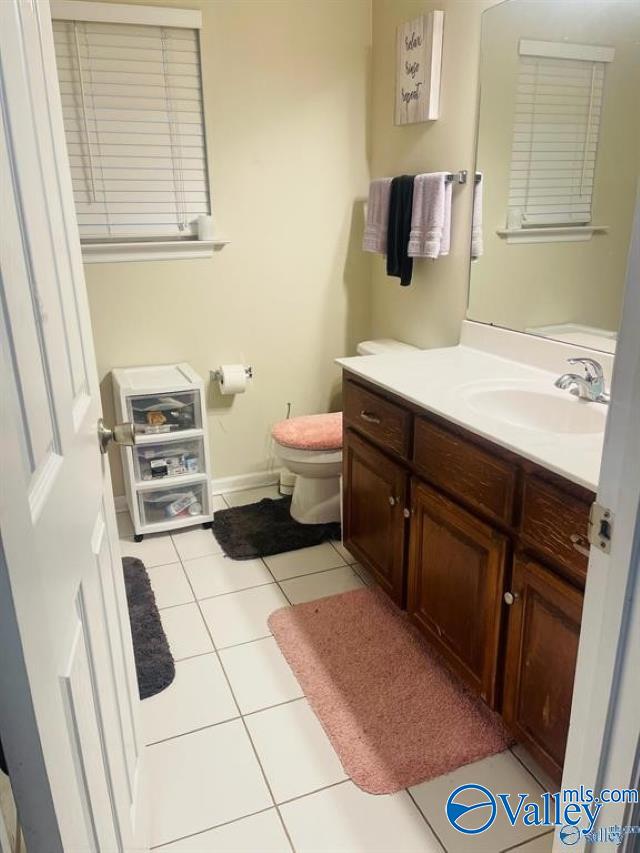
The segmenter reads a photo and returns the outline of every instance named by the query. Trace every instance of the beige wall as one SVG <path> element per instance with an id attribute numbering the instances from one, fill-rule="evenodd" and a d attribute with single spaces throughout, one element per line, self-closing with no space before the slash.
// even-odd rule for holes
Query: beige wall
<path id="1" fill-rule="evenodd" d="M 474 155 L 480 24 L 482 10 L 493 4 L 491 0 L 443 0 L 437 3 L 418 0 L 373 0 L 373 23 L 371 149 L 372 153 L 371 170 L 373 176 L 446 170 L 473 169 Z M 373 256 L 373 280 L 372 331 L 375 336 L 389 335 L 425 347 L 456 344 L 467 304 L 472 186 L 454 187 L 451 254 L 435 261 L 423 260 L 414 262 L 413 285 L 402 289 L 397 280 L 386 276 L 384 257 Z M 441 117 L 438 121 L 399 127 L 393 126 L 396 25 L 433 9 L 445 10 L 443 65 L 441 92 Z"/>
<path id="2" fill-rule="evenodd" d="M 313 413 L 339 407 L 339 370 L 331 363 L 335 357 L 353 353 L 355 343 L 368 335 L 370 326 L 369 257 L 361 251 L 363 199 L 369 186 L 366 139 L 371 30 L 370 0 L 269 0 L 164 0 L 166 5 L 203 9 L 202 51 L 206 118 L 215 220 L 231 243 L 211 259 L 87 265 L 86 274 L 106 415 L 112 417 L 111 384 L 107 376 L 112 367 L 185 360 L 204 377 L 220 363 L 243 362 L 254 366 L 255 378 L 247 393 L 232 400 L 210 390 L 208 419 L 215 477 L 259 471 L 271 466 L 271 424 L 285 416 L 288 401 L 294 414 Z M 115 494 L 124 493 L 118 456 L 113 459 Z"/>
<path id="3" fill-rule="evenodd" d="M 482 42 L 482 102 L 477 162 L 485 177 L 484 208 L 485 255 L 471 266 L 470 317 L 517 329 L 556 323 L 573 322 L 614 330 L 618 328 L 640 155 L 640 63 L 637 58 L 640 35 L 640 14 L 628 0 L 582 0 L 579 4 L 545 0 L 520 0 L 495 7 L 485 15 Z M 509 244 L 495 233 L 497 228 L 505 228 L 506 220 L 518 62 L 518 44 L 520 37 L 613 46 L 616 50 L 614 62 L 607 65 L 593 198 L 593 223 L 610 227 L 608 233 L 594 236 L 591 241 L 526 244 Z"/>

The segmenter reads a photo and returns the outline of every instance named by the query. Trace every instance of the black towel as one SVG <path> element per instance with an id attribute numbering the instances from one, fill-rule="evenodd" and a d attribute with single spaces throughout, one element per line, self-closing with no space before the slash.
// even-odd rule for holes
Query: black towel
<path id="1" fill-rule="evenodd" d="M 387 275 L 399 277 L 402 287 L 411 284 L 413 260 L 407 253 L 411 227 L 414 176 L 404 175 L 392 179 L 390 192 L 387 242 Z"/>

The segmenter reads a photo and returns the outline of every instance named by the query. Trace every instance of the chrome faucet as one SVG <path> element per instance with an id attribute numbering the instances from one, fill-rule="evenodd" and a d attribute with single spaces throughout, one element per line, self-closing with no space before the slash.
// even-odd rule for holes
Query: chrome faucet
<path id="1" fill-rule="evenodd" d="M 555 382 L 555 386 L 563 390 L 568 389 L 582 399 L 594 402 L 609 403 L 609 395 L 605 390 L 605 381 L 602 366 L 595 359 L 578 357 L 566 359 L 571 364 L 581 364 L 585 372 L 584 377 L 571 373 L 566 373 L 560 376 Z"/>

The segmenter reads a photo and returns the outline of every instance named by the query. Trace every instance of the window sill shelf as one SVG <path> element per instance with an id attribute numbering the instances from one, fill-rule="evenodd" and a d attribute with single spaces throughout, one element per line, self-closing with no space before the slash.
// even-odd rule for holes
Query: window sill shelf
<path id="1" fill-rule="evenodd" d="M 608 226 L 556 226 L 514 229 L 497 229 L 496 233 L 502 238 L 506 239 L 507 243 L 538 243 L 584 241 L 590 240 L 594 234 L 605 233 L 609 230 Z"/>
<path id="2" fill-rule="evenodd" d="M 215 251 L 219 251 L 231 241 L 225 239 L 217 239 L 212 241 L 187 240 L 136 242 L 108 242 L 86 243 L 81 245 L 84 263 L 100 263 L 209 258 Z"/>

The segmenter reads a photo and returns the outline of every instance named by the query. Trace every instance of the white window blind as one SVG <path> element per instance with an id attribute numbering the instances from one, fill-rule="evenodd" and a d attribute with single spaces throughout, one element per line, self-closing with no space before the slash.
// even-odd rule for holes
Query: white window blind
<path id="1" fill-rule="evenodd" d="M 515 118 L 513 131 L 509 194 L 509 222 L 521 222 L 522 228 L 564 225 L 585 225 L 591 222 L 592 198 L 603 95 L 605 62 L 613 60 L 613 49 L 562 43 L 534 42 L 522 40 L 520 44 L 520 57 Z"/>
<path id="2" fill-rule="evenodd" d="M 204 127 L 198 30 L 188 28 L 98 21 L 54 20 L 53 29 L 65 128 L 80 235 L 83 241 L 136 239 L 141 240 L 191 238 L 195 235 L 197 216 L 210 213 L 210 205 Z"/>

